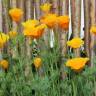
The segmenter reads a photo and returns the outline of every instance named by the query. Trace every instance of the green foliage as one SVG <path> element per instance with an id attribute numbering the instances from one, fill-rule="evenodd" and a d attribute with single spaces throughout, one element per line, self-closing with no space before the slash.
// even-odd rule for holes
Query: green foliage
<path id="1" fill-rule="evenodd" d="M 86 67 L 82 72 L 78 73 L 76 73 L 69 69 L 65 67 L 64 72 L 65 70 L 66 75 L 65 79 L 61 79 L 60 66 L 61 63 L 60 60 L 59 48 L 56 46 L 52 49 L 48 49 L 48 52 L 46 49 L 41 52 L 40 50 L 39 55 L 41 56 L 43 63 L 42 67 L 43 69 L 43 75 L 39 75 L 38 70 L 32 70 L 32 71 L 29 77 L 26 77 L 25 74 L 25 65 L 26 63 L 30 63 L 32 65 L 29 67 L 33 67 L 31 62 L 29 59 L 29 61 L 20 55 L 17 59 L 15 59 L 11 57 L 7 58 L 8 59 L 10 63 L 10 67 L 7 72 L 7 73 L 2 70 L 1 69 L 0 76 L 0 96 L 92 96 L 95 94 L 96 84 L 96 68 L 94 67 L 91 68 L 91 67 L 86 66 Z M 20 39 L 21 41 L 21 38 Z"/>
<path id="2" fill-rule="evenodd" d="M 37 48 L 35 52 L 36 56 L 40 56 L 38 57 L 42 58 L 42 63 L 41 70 L 43 70 L 42 74 L 40 74 L 40 69 L 36 69 L 33 64 L 34 55 L 33 57 L 33 54 L 31 59 L 27 58 L 27 56 L 22 53 L 18 53 L 18 51 L 16 47 L 18 42 L 19 42 L 19 47 L 22 48 L 25 41 L 24 37 L 21 34 L 14 39 L 11 40 L 11 45 L 10 43 L 11 48 L 13 48 L 12 50 L 16 52 L 15 57 L 10 55 L 3 54 L 3 58 L 5 58 L 9 61 L 10 65 L 6 73 L 5 71 L 1 69 L 0 72 L 0 96 L 94 96 L 94 94 L 96 94 L 95 90 L 96 88 L 96 68 L 94 67 L 89 67 L 87 64 L 86 67 L 81 72 L 77 73 L 72 70 L 68 68 L 64 65 L 67 59 L 67 58 L 71 58 L 74 57 L 74 54 L 70 52 L 70 53 L 66 55 L 66 59 L 64 56 L 64 63 L 63 61 L 64 68 L 62 68 L 65 75 L 65 77 L 63 80 L 61 77 L 61 67 L 62 63 L 61 60 L 61 56 L 59 48 L 57 44 L 55 44 L 54 48 L 50 48 L 43 44 L 44 42 L 44 40 L 42 39 L 38 41 L 32 41 L 32 44 L 30 44 L 30 47 L 33 48 L 33 49 L 32 53 L 35 49 L 34 49 L 34 45 L 36 49 Z M 25 75 L 26 63 L 29 67 L 30 65 L 31 72 L 27 76 Z M 95 66 L 96 62 L 94 59 L 94 64 Z M 40 47 L 41 46 L 42 46 L 42 48 Z M 39 45 L 40 44 L 40 46 Z"/>

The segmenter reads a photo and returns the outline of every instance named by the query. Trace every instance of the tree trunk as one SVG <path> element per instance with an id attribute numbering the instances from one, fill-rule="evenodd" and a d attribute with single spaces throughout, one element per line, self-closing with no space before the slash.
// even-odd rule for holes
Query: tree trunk
<path id="1" fill-rule="evenodd" d="M 2 0 L 0 0 L 0 32 L 4 31 L 3 30 L 3 26 L 2 25 L 3 23 L 2 18 L 3 20 L 2 16 L 3 12 L 2 7 Z M 2 60 L 2 50 L 0 48 L 0 60 Z M 0 71 L 1 71 L 1 70 L 0 69 Z"/>
<path id="2" fill-rule="evenodd" d="M 8 16 L 9 18 L 9 12 L 8 14 L 9 7 L 8 9 L 9 6 L 7 5 L 9 5 L 7 1 L 8 0 L 1 1 L 4 3 L 2 3 L 3 7 L 3 20 L 4 24 L 3 22 L 4 25 L 3 30 L 6 34 L 9 30 L 9 25 L 8 24 L 10 23 L 9 20 Z"/>
<path id="3" fill-rule="evenodd" d="M 31 10 L 32 12 L 31 8 L 32 0 L 26 0 L 25 3 L 25 7 L 26 7 L 25 11 L 26 15 L 25 13 L 26 17 L 26 21 L 27 20 L 32 18 L 31 13 L 32 15 Z M 26 38 L 26 48 L 27 54 L 26 54 L 29 60 L 31 59 L 31 49 L 29 43 L 29 39 L 31 38 Z M 25 72 L 25 76 L 29 78 L 29 76 L 31 72 L 31 70 L 32 70 L 30 65 L 29 62 L 26 64 Z M 34 12 L 34 11 L 33 10 L 33 12 Z"/>
<path id="4" fill-rule="evenodd" d="M 49 29 L 45 29 L 44 36 L 44 42 L 47 47 L 49 46 L 48 39 Z M 41 5 L 46 3 L 50 3 L 49 0 L 41 0 Z M 45 15 L 41 10 L 41 16 Z"/>
<path id="5" fill-rule="evenodd" d="M 44 3 L 44 0 L 43 1 L 41 0 L 35 0 L 34 4 L 35 2 L 35 19 L 39 20 L 41 16 L 42 12 L 41 13 L 40 5 Z M 42 67 L 37 70 L 39 75 L 42 76 L 44 75 L 43 68 Z M 38 43 L 37 47 L 38 45 L 40 49 L 43 50 L 43 46 L 42 45 Z"/>
<path id="6" fill-rule="evenodd" d="M 50 36 L 51 38 L 53 37 L 53 41 L 50 42 L 53 42 L 53 46 L 55 46 L 55 44 L 58 44 L 58 46 L 60 46 L 59 44 L 61 43 L 59 43 L 59 32 L 60 31 L 57 25 L 55 26 L 55 28 L 53 29 L 53 33 L 51 32 L 51 36 Z M 59 0 L 50 0 L 50 2 L 52 2 L 52 13 L 58 14 L 57 15 L 59 15 Z M 53 36 L 52 35 L 53 35 Z M 51 37 L 52 36 L 52 37 Z"/>
<path id="7" fill-rule="evenodd" d="M 65 30 L 61 30 L 60 33 L 60 42 L 61 52 L 62 56 L 65 56 L 67 53 L 67 43 L 66 45 L 67 40 L 68 36 L 67 38 L 68 32 L 69 31 L 66 32 Z M 60 5 L 60 15 L 69 15 L 69 0 L 61 0 Z"/>
<path id="8" fill-rule="evenodd" d="M 17 0 L 17 4 L 18 8 L 22 9 L 24 13 L 21 19 L 21 22 L 20 23 L 25 21 L 25 9 L 24 4 L 25 0 Z M 22 28 L 23 29 L 21 24 L 19 24 L 20 26 L 19 27 L 19 31 L 22 32 Z"/>
<path id="9" fill-rule="evenodd" d="M 80 32 L 81 18 L 81 0 L 70 0 L 71 6 L 71 16 L 72 24 L 72 28 L 73 36 L 75 37 L 79 37 L 80 36 Z M 80 56 L 80 50 L 78 49 L 74 49 L 75 56 Z"/>
<path id="10" fill-rule="evenodd" d="M 89 8 L 90 4 L 90 0 L 83 0 L 84 2 L 84 35 L 85 45 L 84 45 L 87 56 L 90 57 L 90 12 L 89 14 L 90 6 Z"/>
<path id="11" fill-rule="evenodd" d="M 12 55 L 13 58 L 17 58 L 18 51 L 17 50 L 18 45 L 15 45 L 17 46 L 12 49 L 10 48 Z M 11 21 L 12 25 L 10 29 L 11 30 L 17 31 L 18 33 L 18 26 L 16 22 L 11 19 L 12 23 Z M 10 0 L 10 8 L 12 9 L 13 8 L 17 8 L 17 0 Z"/>
<path id="12" fill-rule="evenodd" d="M 52 2 L 52 12 L 58 14 L 59 14 L 59 0 L 54 0 L 50 1 Z"/>
<path id="13" fill-rule="evenodd" d="M 18 28 L 19 34 L 23 34 L 23 27 L 21 23 L 25 21 L 25 15 L 26 17 L 25 12 L 25 4 L 24 6 L 25 2 L 24 4 L 25 0 L 17 0 L 17 4 L 18 8 L 22 9 L 24 13 L 22 17 L 18 27 L 20 28 Z M 23 44 L 20 44 L 19 42 L 19 46 L 20 52 L 19 52 L 21 56 L 24 56 L 22 57 L 26 56 L 26 50 L 25 52 L 26 48 L 26 45 L 25 47 L 26 43 L 25 41 Z"/>
<path id="14" fill-rule="evenodd" d="M 40 6 L 40 0 L 35 0 L 34 4 L 35 2 L 35 18 L 39 20 L 41 15 Z"/>
<path id="15" fill-rule="evenodd" d="M 4 33 L 8 33 L 10 30 L 9 29 L 10 23 L 8 9 L 9 11 L 9 4 L 11 3 L 6 0 L 3 0 L 2 3 L 3 9 L 2 13 L 3 11 L 3 27 L 4 25 L 3 30 Z M 9 48 L 7 44 L 5 44 L 7 45 L 3 48 L 4 52 L 5 53 L 9 52 Z"/>
<path id="16" fill-rule="evenodd" d="M 91 26 L 95 26 L 94 25 L 96 26 L 96 0 L 89 1 L 91 2 L 91 8 L 90 12 L 91 20 Z M 95 49 L 96 43 L 95 42 L 96 38 L 94 34 L 91 34 L 91 42 L 90 46 L 91 54 L 91 66 L 93 67 L 94 66 L 93 62 L 94 64 L 93 60 L 96 55 L 96 53 Z"/>
<path id="17" fill-rule="evenodd" d="M 60 38 L 59 36 L 60 40 L 60 46 L 62 58 L 61 59 L 61 70 L 60 68 L 61 72 L 61 78 L 64 79 L 65 78 L 65 74 L 64 69 L 65 68 L 64 64 L 64 60 L 67 53 L 67 42 L 66 44 L 67 40 L 68 37 L 66 36 L 68 35 L 68 31 L 64 32 L 66 31 L 61 29 L 59 33 L 60 33 Z M 61 0 L 60 3 L 60 15 L 69 15 L 69 0 Z"/>
<path id="18" fill-rule="evenodd" d="M 2 14 L 3 14 L 2 7 L 2 0 L 0 0 L 0 32 L 2 32 L 3 31 L 2 26 L 3 28 L 2 23 L 2 19 L 3 21 Z"/>
<path id="19" fill-rule="evenodd" d="M 17 6 L 17 0 L 10 0 L 11 9 L 12 8 L 16 8 Z M 13 28 L 17 30 L 17 26 L 16 22 L 12 21 L 12 28 Z"/>
<path id="20" fill-rule="evenodd" d="M 26 20 L 31 19 L 32 18 L 31 13 L 31 3 L 32 5 L 31 1 L 33 0 L 26 0 L 25 5 L 26 3 L 25 7 L 26 5 L 26 12 L 25 10 L 26 16 Z M 27 55 L 30 59 L 31 53 L 30 55 L 31 51 L 29 43 L 29 38 L 27 38 L 26 41 L 27 54 Z"/>

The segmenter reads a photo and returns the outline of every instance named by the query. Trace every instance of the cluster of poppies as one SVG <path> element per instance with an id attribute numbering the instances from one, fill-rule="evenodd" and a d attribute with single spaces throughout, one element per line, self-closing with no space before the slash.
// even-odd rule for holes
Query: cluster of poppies
<path id="1" fill-rule="evenodd" d="M 69 16 L 66 15 L 62 16 L 57 16 L 57 14 L 52 13 L 51 14 L 50 9 L 52 5 L 48 3 L 44 3 L 46 4 L 40 6 L 41 10 L 45 13 L 44 14 L 40 19 L 40 21 L 38 20 L 30 19 L 22 23 L 23 27 L 24 27 L 24 31 L 23 32 L 25 36 L 30 37 L 33 39 L 35 39 L 33 38 L 37 39 L 42 36 L 43 33 L 45 28 L 47 27 L 50 28 L 54 28 L 57 23 L 59 27 L 65 30 L 68 30 L 69 24 Z M 24 13 L 22 9 L 16 8 L 12 8 L 14 9 L 10 9 L 9 13 L 13 21 L 17 22 L 17 23 L 19 22 L 21 18 Z"/>
<path id="2" fill-rule="evenodd" d="M 40 17 L 40 20 L 28 19 L 27 21 L 23 22 L 22 21 L 22 25 L 24 28 L 23 32 L 24 36 L 25 36 L 32 39 L 38 39 L 43 35 L 45 28 L 47 28 L 51 29 L 55 27 L 56 26 L 60 26 L 58 27 L 66 31 L 67 30 L 69 29 L 69 20 L 70 22 L 69 16 L 65 15 L 59 16 L 56 14 L 50 12 L 50 11 L 52 4 L 48 3 L 46 3 L 40 6 L 41 9 L 44 13 L 44 15 Z M 79 57 L 71 59 L 66 62 L 66 66 L 67 66 L 76 71 L 78 71 L 82 69 L 83 69 L 83 68 L 89 59 L 90 58 L 86 58 Z M 9 14 L 13 21 L 17 23 L 19 23 L 21 18 L 24 13 L 22 9 L 18 8 L 13 8 L 9 10 Z M 81 38 L 77 37 L 76 37 L 71 40 L 67 41 L 67 45 L 72 48 L 76 49 L 81 47 L 84 43 L 84 42 Z M 14 31 L 10 31 L 8 34 L 8 36 L 6 36 L 6 35 L 2 33 L 2 36 L 1 35 L 0 33 L 0 37 L 0 47 L 2 47 L 5 42 L 8 41 L 9 37 L 12 38 L 12 37 L 14 38 L 17 34 L 18 33 Z M 41 58 L 38 58 L 38 57 L 34 59 L 34 64 L 36 68 L 39 68 L 41 66 L 41 62 L 42 62 Z M 90 31 L 91 33 L 95 33 L 96 35 L 96 27 L 94 26 L 93 26 Z M 2 39 L 1 37 L 2 37 L 3 37 Z"/>

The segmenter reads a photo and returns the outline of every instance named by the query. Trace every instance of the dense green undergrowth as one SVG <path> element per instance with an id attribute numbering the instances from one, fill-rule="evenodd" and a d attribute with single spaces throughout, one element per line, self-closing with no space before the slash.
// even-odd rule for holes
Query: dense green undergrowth
<path id="1" fill-rule="evenodd" d="M 9 55 L 4 54 L 3 57 L 4 58 L 5 58 L 9 61 L 10 65 L 8 70 L 6 71 L 5 72 L 2 68 L 0 71 L 0 96 L 95 96 L 96 94 L 96 68 L 94 67 L 90 67 L 87 64 L 86 66 L 82 71 L 77 73 L 70 69 L 65 66 L 65 63 L 68 58 L 72 58 L 73 54 L 72 56 L 70 52 L 67 53 L 69 54 L 65 57 L 64 58 L 63 64 L 62 64 L 61 59 L 59 48 L 56 42 L 56 46 L 55 44 L 54 48 L 48 48 L 42 43 L 45 41 L 41 40 L 37 41 L 32 41 L 32 44 L 30 45 L 33 50 L 31 56 L 31 58 L 27 58 L 29 57 L 23 54 L 25 54 L 24 52 L 20 53 L 17 52 L 17 50 L 15 50 L 15 46 L 19 40 L 21 42 L 19 46 L 22 46 L 19 48 L 22 48 L 24 43 L 24 38 L 23 36 L 19 37 L 16 37 L 16 39 L 13 39 L 11 42 L 10 48 L 14 48 L 12 50 L 16 51 L 17 54 L 14 54 L 17 56 L 12 56 L 8 54 Z M 32 60 L 37 55 L 42 58 L 42 64 L 41 68 L 36 70 Z M 30 66 L 31 71 L 30 72 L 26 77 L 25 72 L 26 64 L 27 62 L 29 67 Z M 38 47 L 38 44 L 42 45 L 44 47 L 40 48 Z M 94 57 L 94 66 L 95 66 L 96 62 Z M 63 72 L 63 77 L 65 78 L 62 78 L 62 74 Z M 62 66 L 62 68 L 61 68 L 61 64 Z"/>

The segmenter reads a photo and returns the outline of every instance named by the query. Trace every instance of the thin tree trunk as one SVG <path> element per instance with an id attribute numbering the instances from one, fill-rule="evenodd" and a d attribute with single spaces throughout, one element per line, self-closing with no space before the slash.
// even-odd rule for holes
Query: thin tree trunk
<path id="1" fill-rule="evenodd" d="M 18 53 L 17 49 L 18 45 L 15 45 L 17 46 L 12 49 L 10 49 L 12 54 L 12 57 L 15 58 L 16 58 Z M 10 8 L 12 9 L 13 8 L 17 8 L 17 0 L 10 0 Z M 16 22 L 11 19 L 12 23 L 12 28 L 10 28 L 11 30 L 18 31 L 18 26 Z"/>
<path id="2" fill-rule="evenodd" d="M 54 0 L 50 1 L 52 2 L 52 12 L 56 14 L 59 14 L 59 0 Z"/>
<path id="3" fill-rule="evenodd" d="M 4 33 L 8 33 L 9 31 L 9 24 L 10 24 L 8 11 L 9 9 L 9 4 L 11 3 L 6 0 L 4 0 L 3 2 L 2 0 L 3 12 L 3 27 L 4 25 L 3 30 Z M 6 45 L 3 49 L 4 53 L 5 53 L 9 52 L 9 48 L 7 44 Z"/>
<path id="4" fill-rule="evenodd" d="M 69 31 L 66 32 L 65 30 L 61 30 L 60 33 L 60 42 L 61 52 L 62 56 L 65 56 L 67 53 L 67 43 L 66 45 L 67 40 L 68 36 L 67 38 L 68 32 Z M 61 0 L 60 5 L 60 15 L 69 15 L 69 0 Z"/>
<path id="5" fill-rule="evenodd" d="M 31 0 L 26 0 L 25 5 L 26 3 L 25 7 L 26 5 L 26 12 L 25 10 L 26 14 L 26 20 L 31 19 L 31 3 L 32 5 Z M 30 55 L 31 51 L 29 43 L 29 38 L 27 38 L 26 41 L 27 54 L 27 55 L 30 59 L 31 53 Z"/>
<path id="6" fill-rule="evenodd" d="M 32 2 L 32 0 L 25 0 L 25 5 L 26 9 L 25 10 L 26 20 L 33 18 L 32 17 L 31 13 L 32 14 L 31 12 L 32 10 L 31 11 L 32 4 L 31 6 Z M 26 50 L 27 54 L 26 54 L 29 60 L 31 59 L 31 49 L 29 43 L 29 39 L 31 38 L 26 38 Z M 31 72 L 32 68 L 31 70 L 31 66 L 28 62 L 26 65 L 25 72 L 25 76 L 29 78 L 29 76 Z M 33 10 L 33 12 L 34 12 L 34 11 Z"/>
<path id="7" fill-rule="evenodd" d="M 35 0 L 34 4 L 35 2 L 35 17 L 38 21 L 40 19 L 41 15 L 42 11 L 41 13 L 40 5 L 42 4 L 42 0 Z M 42 67 L 37 70 L 39 75 L 42 76 L 44 75 L 43 68 Z M 38 45 L 41 50 L 43 50 L 43 46 L 39 44 Z M 43 2 L 44 2 L 44 1 L 43 0 Z"/>
<path id="8" fill-rule="evenodd" d="M 85 50 L 86 52 L 88 57 L 90 57 L 90 12 L 89 14 L 90 6 L 89 8 L 90 4 L 90 0 L 83 0 L 84 2 L 84 26 L 85 24 L 84 28 L 84 32 L 85 38 L 84 36 L 85 43 L 84 48 L 85 46 Z"/>
<path id="9" fill-rule="evenodd" d="M 47 47 L 48 47 L 48 39 L 49 29 L 45 29 L 44 36 L 44 42 Z M 41 0 L 41 5 L 46 3 L 50 3 L 49 0 Z M 41 10 L 41 16 L 45 15 Z"/>
<path id="10" fill-rule="evenodd" d="M 90 12 L 91 20 L 91 26 L 95 26 L 94 25 L 96 26 L 96 0 L 89 1 L 91 2 L 91 8 Z M 94 34 L 91 34 L 91 42 L 90 46 L 91 54 L 91 66 L 93 67 L 94 66 L 93 62 L 94 64 L 93 60 L 96 55 L 96 53 L 95 49 L 96 43 L 95 42 L 96 38 Z"/>
<path id="11" fill-rule="evenodd" d="M 4 25 L 3 30 L 6 34 L 9 30 L 9 27 L 8 22 L 9 24 L 8 18 L 9 20 L 8 15 L 9 17 L 8 10 L 8 6 L 9 8 L 7 0 L 2 1 L 3 3 L 2 2 L 3 8 L 3 18 L 4 24 L 3 22 Z"/>
<path id="12" fill-rule="evenodd" d="M 53 46 L 55 46 L 55 44 L 58 44 L 58 46 L 60 46 L 59 44 L 61 43 L 59 43 L 59 32 L 60 30 L 59 30 L 57 24 L 53 30 L 53 33 L 51 32 L 51 36 L 50 36 L 51 38 L 53 37 L 53 41 L 50 42 L 53 42 Z M 50 0 L 50 2 L 52 2 L 52 13 L 55 13 L 56 15 L 59 15 L 59 0 Z M 52 35 L 53 35 L 53 36 Z M 51 37 L 52 36 L 52 37 Z"/>
<path id="13" fill-rule="evenodd" d="M 4 31 L 3 30 L 2 26 L 3 27 L 2 25 L 3 23 L 2 18 L 3 20 L 2 16 L 3 12 L 2 7 L 2 0 L 0 0 L 0 32 Z M 0 60 L 2 60 L 2 50 L 0 48 Z M 1 70 L 0 69 L 0 71 L 1 71 Z"/>
<path id="14" fill-rule="evenodd" d="M 3 20 L 2 15 L 3 14 L 2 7 L 2 0 L 0 0 L 0 31 L 2 32 L 3 31 L 2 26 L 2 18 Z"/>
<path id="15" fill-rule="evenodd" d="M 41 15 L 40 6 L 40 0 L 35 0 L 34 4 L 35 2 L 35 18 L 39 20 Z"/>
<path id="16" fill-rule="evenodd" d="M 24 4 L 25 0 L 17 0 L 17 6 L 21 9 L 23 10 L 24 14 L 21 19 L 21 22 L 19 23 L 26 21 L 25 20 L 25 8 Z M 22 28 L 23 29 L 21 24 L 20 23 L 19 29 L 20 32 L 22 32 Z"/>
<path id="17" fill-rule="evenodd" d="M 64 59 L 67 53 L 67 42 L 66 44 L 67 40 L 68 36 L 67 38 L 68 31 L 63 30 L 61 29 L 59 33 L 60 33 L 60 46 L 62 58 L 61 59 L 61 76 L 63 80 L 65 78 L 64 67 L 65 67 L 64 64 Z M 69 15 L 69 0 L 61 0 L 60 3 L 60 15 Z"/>
<path id="18" fill-rule="evenodd" d="M 95 43 L 96 39 L 96 38 L 94 34 L 89 35 L 91 36 L 90 51 L 91 49 L 91 67 L 95 67 L 94 61 L 96 57 L 96 41 Z M 91 26 L 96 26 L 96 0 L 90 0 L 91 4 L 90 17 L 91 15 Z M 94 88 L 94 96 L 96 96 L 96 88 Z"/>
<path id="19" fill-rule="evenodd" d="M 10 0 L 11 9 L 12 8 L 16 8 L 17 6 L 17 0 Z M 12 28 L 17 29 L 17 25 L 16 22 L 12 21 Z"/>
<path id="20" fill-rule="evenodd" d="M 25 21 L 25 15 L 26 17 L 25 12 L 25 5 L 24 7 L 25 2 L 24 4 L 25 0 L 17 0 L 17 4 L 18 8 L 22 9 L 24 14 L 23 15 L 20 22 L 18 27 L 20 28 L 18 28 L 19 34 L 23 34 L 23 27 L 21 23 Z M 24 56 L 22 57 L 26 56 L 26 50 L 25 52 L 26 48 L 25 50 L 26 46 L 25 47 L 26 43 L 25 41 L 23 44 L 20 44 L 19 42 L 19 46 L 20 52 L 19 52 L 21 56 Z"/>
<path id="21" fill-rule="evenodd" d="M 72 17 L 71 15 L 72 24 L 72 28 L 73 36 L 75 37 L 79 37 L 80 36 L 80 32 L 81 18 L 81 0 L 70 0 L 71 4 L 71 13 Z M 75 56 L 80 56 L 80 49 L 76 49 L 74 50 Z"/>

